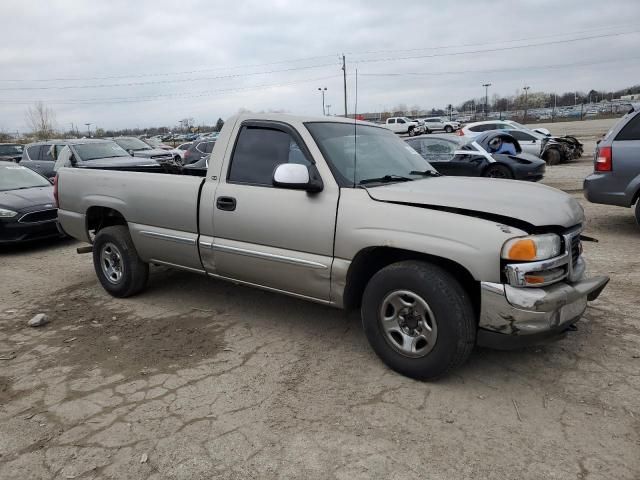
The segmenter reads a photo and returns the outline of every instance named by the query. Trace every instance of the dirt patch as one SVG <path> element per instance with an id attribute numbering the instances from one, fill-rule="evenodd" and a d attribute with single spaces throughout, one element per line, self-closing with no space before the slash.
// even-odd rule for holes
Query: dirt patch
<path id="1" fill-rule="evenodd" d="M 52 357 L 58 366 L 71 366 L 80 371 L 98 367 L 107 372 L 120 373 L 128 376 L 159 369 L 165 371 L 183 367 L 200 359 L 212 357 L 224 347 L 224 332 L 227 326 L 216 319 L 217 311 L 194 310 L 188 314 L 159 316 L 144 318 L 127 309 L 108 306 L 106 300 L 84 293 L 80 294 L 78 288 L 73 287 L 59 292 L 46 301 L 35 304 L 25 315 L 25 319 L 38 312 L 45 312 L 53 322 L 37 330 L 43 334 L 38 340 L 38 349 L 34 349 L 31 341 L 22 346 L 16 346 L 15 352 L 18 357 L 28 351 L 38 356 L 42 355 L 50 364 Z M 25 322 L 21 321 L 11 328 L 16 333 L 25 333 Z M 40 349 L 44 347 L 61 348 L 54 355 Z"/>

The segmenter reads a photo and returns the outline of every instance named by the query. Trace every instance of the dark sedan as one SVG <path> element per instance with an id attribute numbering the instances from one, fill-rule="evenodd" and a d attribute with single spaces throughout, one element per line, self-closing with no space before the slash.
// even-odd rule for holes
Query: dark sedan
<path id="1" fill-rule="evenodd" d="M 194 141 L 192 145 L 188 148 L 183 157 L 183 161 L 184 165 L 195 163 L 211 153 L 215 144 L 215 140 L 202 140 L 200 141 Z"/>
<path id="2" fill-rule="evenodd" d="M 523 152 L 517 140 L 511 135 L 492 130 L 470 140 L 463 137 L 444 135 L 435 135 L 416 137 L 405 141 L 441 173 L 446 175 L 469 176 L 479 176 L 521 180 L 538 181 L 543 178 L 545 170 L 545 162 L 536 156 Z M 498 143 L 504 147 L 497 151 L 489 145 Z M 510 151 L 510 153 L 497 153 L 503 151 Z"/>
<path id="3" fill-rule="evenodd" d="M 27 168 L 11 162 L 2 161 L 0 165 L 0 245 L 56 236 L 61 236 L 57 227 L 57 211 L 54 200 L 52 185 L 46 178 Z"/>

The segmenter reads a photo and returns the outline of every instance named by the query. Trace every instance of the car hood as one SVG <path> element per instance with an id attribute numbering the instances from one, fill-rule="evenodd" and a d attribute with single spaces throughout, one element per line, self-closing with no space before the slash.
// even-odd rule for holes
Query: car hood
<path id="1" fill-rule="evenodd" d="M 570 227 L 584 222 L 584 213 L 580 204 L 573 198 L 564 192 L 547 186 L 520 181 L 467 177 L 451 177 L 445 176 L 367 188 L 368 193 L 374 200 L 395 203 L 399 203 L 481 217 L 509 224 L 508 219 L 516 219 L 511 224 L 522 223 L 536 227 L 555 226 Z"/>
<path id="2" fill-rule="evenodd" d="M 113 168 L 126 167 L 149 166 L 156 166 L 157 162 L 148 158 L 138 157 L 125 156 L 121 157 L 116 157 L 92 160 L 90 161 L 85 161 L 79 166 L 82 168 L 105 168 L 109 167 Z"/>
<path id="3" fill-rule="evenodd" d="M 150 158 L 156 156 L 171 156 L 170 151 L 156 148 L 152 148 L 154 149 L 146 150 L 134 151 L 134 156 L 142 158 Z"/>
<path id="4" fill-rule="evenodd" d="M 5 208 L 16 211 L 20 211 L 31 207 L 50 204 L 52 209 L 54 206 L 53 186 L 45 186 L 32 188 L 7 191 L 0 192 L 0 208 Z"/>

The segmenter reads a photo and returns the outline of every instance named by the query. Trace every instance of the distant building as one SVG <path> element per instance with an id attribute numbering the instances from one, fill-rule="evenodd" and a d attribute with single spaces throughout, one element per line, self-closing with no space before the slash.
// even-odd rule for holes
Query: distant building
<path id="1" fill-rule="evenodd" d="M 632 101 L 640 101 L 640 94 L 631 94 L 629 95 L 622 95 L 620 98 L 620 100 Z"/>

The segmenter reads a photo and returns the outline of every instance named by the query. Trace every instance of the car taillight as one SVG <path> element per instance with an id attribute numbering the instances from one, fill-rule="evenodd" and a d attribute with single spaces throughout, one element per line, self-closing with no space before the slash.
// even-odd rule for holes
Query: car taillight
<path id="1" fill-rule="evenodd" d="M 594 167 L 595 171 L 602 172 L 608 172 L 612 171 L 612 146 L 604 146 L 602 147 L 598 147 L 597 151 L 597 155 Z"/>
<path id="2" fill-rule="evenodd" d="M 53 192 L 54 200 L 56 208 L 59 207 L 58 188 L 58 175 L 56 174 L 54 178 L 53 185 Z"/>
<path id="3" fill-rule="evenodd" d="M 464 136 L 464 131 L 462 129 L 458 129 L 460 130 L 457 130 L 456 134 L 459 136 Z"/>

